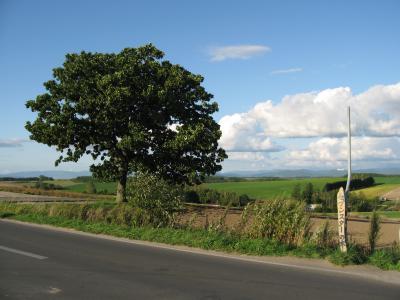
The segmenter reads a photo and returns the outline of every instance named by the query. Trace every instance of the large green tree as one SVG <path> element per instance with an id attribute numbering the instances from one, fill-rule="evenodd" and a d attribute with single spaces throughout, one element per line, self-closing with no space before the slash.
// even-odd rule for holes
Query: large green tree
<path id="1" fill-rule="evenodd" d="M 203 76 L 193 74 L 181 66 L 163 59 L 164 53 L 150 44 L 138 48 L 127 48 L 118 53 L 98 53 L 82 52 L 78 54 L 67 54 L 63 66 L 53 69 L 53 79 L 44 83 L 47 92 L 37 96 L 35 100 L 27 100 L 26 107 L 38 113 L 35 121 L 26 123 L 26 128 L 31 134 L 30 139 L 55 147 L 61 154 L 56 163 L 72 161 L 76 162 L 84 155 L 91 155 L 95 161 L 90 168 L 95 177 L 105 180 L 117 180 L 117 201 L 126 201 L 125 193 L 127 177 L 131 172 L 146 171 L 174 183 L 199 183 L 208 175 L 214 174 L 222 168 L 220 164 L 226 156 L 225 151 L 217 146 L 221 135 L 220 128 L 211 115 L 219 109 L 217 103 L 212 101 L 213 96 L 205 90 L 202 84 Z"/>

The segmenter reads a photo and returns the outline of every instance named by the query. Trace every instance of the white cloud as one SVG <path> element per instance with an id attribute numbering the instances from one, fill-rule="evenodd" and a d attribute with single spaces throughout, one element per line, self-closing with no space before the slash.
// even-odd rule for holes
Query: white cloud
<path id="1" fill-rule="evenodd" d="M 248 59 L 253 56 L 262 54 L 271 51 L 271 48 L 266 46 L 260 45 L 237 45 L 233 46 L 225 46 L 212 48 L 210 51 L 211 61 L 222 61 L 228 59 Z"/>
<path id="2" fill-rule="evenodd" d="M 285 69 L 275 70 L 270 73 L 272 75 L 285 74 L 301 72 L 304 70 L 301 68 L 291 68 L 289 69 Z"/>
<path id="3" fill-rule="evenodd" d="M 355 161 L 383 161 L 400 160 L 400 139 L 391 137 L 387 138 L 367 137 L 357 137 L 352 139 L 352 159 Z M 307 149 L 290 151 L 288 154 L 287 159 L 291 161 L 311 161 L 325 163 L 342 162 L 347 160 L 347 138 L 323 138 L 310 143 Z"/>
<path id="4" fill-rule="evenodd" d="M 286 96 L 279 103 L 275 104 L 270 100 L 256 104 L 252 109 L 244 113 L 223 116 L 220 121 L 222 136 L 220 142 L 221 146 L 231 150 L 261 151 L 282 150 L 271 142 L 271 138 L 312 137 L 341 137 L 347 135 L 347 118 L 346 107 L 351 104 L 352 112 L 352 131 L 354 136 L 387 137 L 400 137 L 400 83 L 392 85 L 385 85 L 375 86 L 363 93 L 354 96 L 349 87 L 342 87 L 320 91 Z"/>
<path id="5" fill-rule="evenodd" d="M 244 161 L 263 161 L 267 159 L 269 159 L 268 158 L 265 153 L 257 152 L 228 152 L 227 155 L 228 153 L 229 160 Z"/>
<path id="6" fill-rule="evenodd" d="M 17 147 L 21 147 L 23 143 L 29 141 L 29 140 L 17 138 L 13 139 L 0 139 L 0 148 L 8 148 Z"/>
<path id="7" fill-rule="evenodd" d="M 257 126 L 257 121 L 252 118 L 247 118 L 245 114 L 234 114 L 234 115 L 223 117 L 220 121 L 222 136 L 219 143 L 222 147 L 228 151 L 235 152 L 275 152 L 282 151 L 284 148 L 273 143 L 270 138 L 265 136 L 263 132 L 256 132 Z"/>

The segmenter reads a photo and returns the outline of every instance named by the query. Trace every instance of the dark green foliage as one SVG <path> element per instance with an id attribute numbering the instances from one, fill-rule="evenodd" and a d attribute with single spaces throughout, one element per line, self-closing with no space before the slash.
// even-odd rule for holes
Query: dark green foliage
<path id="1" fill-rule="evenodd" d="M 307 183 L 302 193 L 302 198 L 307 204 L 311 204 L 313 200 L 314 188 L 312 183 Z"/>
<path id="2" fill-rule="evenodd" d="M 396 270 L 400 271 L 400 248 L 399 244 L 393 244 L 390 248 L 386 248 L 377 250 L 369 257 L 369 262 L 374 265 L 382 269 L 391 270 Z"/>
<path id="3" fill-rule="evenodd" d="M 362 177 L 360 178 L 356 178 L 351 180 L 350 184 L 350 188 L 353 190 L 360 189 L 373 186 L 375 183 L 375 181 L 373 177 Z M 326 183 L 323 190 L 326 191 L 336 190 L 340 189 L 341 186 L 345 189 L 347 181 L 338 181 L 336 182 L 330 183 Z"/>
<path id="4" fill-rule="evenodd" d="M 291 196 L 292 198 L 292 199 L 296 200 L 300 200 L 302 199 L 301 188 L 300 184 L 295 184 L 297 185 L 294 185 Z"/>
<path id="5" fill-rule="evenodd" d="M 216 204 L 224 206 L 243 207 L 250 203 L 254 201 L 254 199 L 251 199 L 248 195 L 244 194 L 239 195 L 239 194 L 233 192 L 223 191 L 219 191 L 212 189 L 204 188 L 199 186 L 191 187 L 190 186 L 185 188 L 184 195 L 185 202 L 190 203 L 212 204 Z"/>
<path id="6" fill-rule="evenodd" d="M 59 190 L 63 189 L 63 187 L 59 185 L 56 185 L 52 183 L 47 183 L 40 180 L 36 182 L 34 186 L 36 188 L 46 190 Z"/>
<path id="7" fill-rule="evenodd" d="M 200 203 L 200 199 L 198 193 L 196 191 L 192 190 L 189 190 L 184 192 L 184 201 L 187 203 Z"/>
<path id="8" fill-rule="evenodd" d="M 350 244 L 347 252 L 342 252 L 339 248 L 330 255 L 329 259 L 332 263 L 344 266 L 344 265 L 355 264 L 362 264 L 366 262 L 367 260 L 366 249 L 359 245 L 354 244 Z"/>
<path id="9" fill-rule="evenodd" d="M 181 186 L 173 185 L 163 179 L 151 174 L 145 173 L 137 173 L 135 177 L 131 178 L 128 183 L 127 197 L 130 204 L 136 208 L 143 210 L 150 219 L 148 222 L 156 226 L 166 226 L 174 222 L 176 213 L 181 207 L 183 200 L 183 192 Z"/>
<path id="10" fill-rule="evenodd" d="M 20 178 L 10 177 L 0 177 L 0 181 L 51 181 L 55 180 L 51 177 L 47 177 L 43 175 L 38 176 L 40 177 L 24 177 Z"/>
<path id="11" fill-rule="evenodd" d="M 31 133 L 30 138 L 40 143 L 56 147 L 62 154 L 55 163 L 77 161 L 86 154 L 98 160 L 90 168 L 95 177 L 105 180 L 118 180 L 117 201 L 125 201 L 125 187 L 128 174 L 142 170 L 149 171 L 166 180 L 176 183 L 199 183 L 207 176 L 221 170 L 221 162 L 226 156 L 225 151 L 217 146 L 221 135 L 220 128 L 211 116 L 219 109 L 217 103 L 211 101 L 213 96 L 202 87 L 203 77 L 191 73 L 179 65 L 175 65 L 163 59 L 164 53 L 151 44 L 137 48 L 126 48 L 119 53 L 100 53 L 82 52 L 78 54 L 67 54 L 63 65 L 53 70 L 54 79 L 44 83 L 47 92 L 26 103 L 27 108 L 38 113 L 36 120 L 27 123 L 25 127 Z"/>
<path id="12" fill-rule="evenodd" d="M 369 247 L 370 253 L 373 253 L 375 250 L 376 244 L 378 240 L 381 226 L 381 222 L 380 217 L 376 211 L 374 211 L 371 216 L 370 220 L 370 224 L 369 228 L 368 237 Z"/>
<path id="13" fill-rule="evenodd" d="M 349 205 L 350 211 L 359 212 L 368 212 L 372 211 L 378 207 L 379 203 L 378 201 L 370 200 L 367 199 L 364 193 L 360 192 L 356 193 L 350 193 L 349 201 Z"/>

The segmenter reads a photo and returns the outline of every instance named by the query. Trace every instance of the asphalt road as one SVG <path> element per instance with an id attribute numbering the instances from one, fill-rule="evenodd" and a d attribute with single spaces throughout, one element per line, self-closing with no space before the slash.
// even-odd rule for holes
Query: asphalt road
<path id="1" fill-rule="evenodd" d="M 138 245 L 63 232 L 0 221 L 0 299 L 298 299 L 400 299 L 400 285 L 393 285 L 346 275 L 297 269 L 288 267 L 256 263 L 192 253 L 188 253 L 142 245 Z"/>

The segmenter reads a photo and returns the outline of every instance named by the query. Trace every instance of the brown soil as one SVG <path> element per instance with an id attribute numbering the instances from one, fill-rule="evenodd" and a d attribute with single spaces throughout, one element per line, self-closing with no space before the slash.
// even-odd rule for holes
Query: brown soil
<path id="1" fill-rule="evenodd" d="M 400 188 L 397 188 L 388 192 L 383 195 L 382 194 L 382 198 L 386 198 L 388 200 L 395 200 L 399 201 L 400 199 Z"/>
<path id="2" fill-rule="evenodd" d="M 217 226 L 221 224 L 231 229 L 240 227 L 241 214 L 240 210 L 226 210 L 222 208 L 194 207 L 189 207 L 180 217 L 179 223 L 197 227 Z M 395 242 L 399 242 L 400 234 L 400 222 L 383 220 L 381 224 L 381 234 L 378 243 L 379 246 L 389 245 Z M 350 239 L 360 243 L 368 243 L 369 220 L 348 220 L 348 230 Z M 311 231 L 314 232 L 320 228 L 327 219 L 330 224 L 332 229 L 337 232 L 337 220 L 333 219 L 312 218 L 312 226 Z M 226 215 L 224 221 L 223 219 L 224 215 Z"/>

